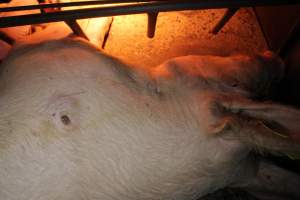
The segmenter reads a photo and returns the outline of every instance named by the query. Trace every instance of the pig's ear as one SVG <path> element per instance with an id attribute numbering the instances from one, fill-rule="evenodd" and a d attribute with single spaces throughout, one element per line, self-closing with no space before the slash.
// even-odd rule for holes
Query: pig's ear
<path id="1" fill-rule="evenodd" d="M 300 125 L 298 125 L 300 118 L 300 111 L 296 111 L 291 109 L 288 109 L 284 106 L 268 103 L 258 103 L 242 97 L 228 97 L 220 99 L 219 103 L 227 113 L 225 119 L 227 118 L 223 127 L 226 127 L 224 134 L 239 140 L 243 142 L 250 147 L 261 152 L 267 152 L 275 154 L 282 154 L 293 157 L 300 158 L 300 141 L 297 137 L 299 138 L 300 130 Z"/>

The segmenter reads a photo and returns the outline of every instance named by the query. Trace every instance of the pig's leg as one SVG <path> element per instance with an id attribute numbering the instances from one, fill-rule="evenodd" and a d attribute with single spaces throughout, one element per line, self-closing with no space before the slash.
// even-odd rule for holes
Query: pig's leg
<path id="1" fill-rule="evenodd" d="M 295 140 L 295 138 L 299 137 L 300 125 L 298 125 L 300 117 L 300 111 L 280 105 L 268 103 L 257 103 L 242 97 L 230 96 L 221 96 L 213 97 L 212 103 L 215 105 L 222 114 L 214 125 L 211 126 L 212 133 L 222 133 L 222 136 L 231 139 L 236 139 L 240 140 L 251 147 L 261 152 L 267 151 L 271 153 L 281 153 L 290 156 L 300 156 L 300 140 Z"/>
<path id="2" fill-rule="evenodd" d="M 299 184 L 300 186 L 300 175 L 282 168 L 275 165 L 263 159 L 259 163 L 259 167 L 258 172 L 256 176 L 247 180 L 243 183 L 235 185 L 235 187 L 241 188 L 245 190 L 259 199 L 268 199 L 277 200 L 288 199 L 293 200 L 300 199 Z"/>

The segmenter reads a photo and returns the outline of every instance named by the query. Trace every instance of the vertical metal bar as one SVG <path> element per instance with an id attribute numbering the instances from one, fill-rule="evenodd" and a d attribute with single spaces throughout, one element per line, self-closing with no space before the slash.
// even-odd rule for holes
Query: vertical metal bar
<path id="1" fill-rule="evenodd" d="M 159 12 L 149 12 L 148 14 L 147 12 L 148 20 L 148 26 L 147 35 L 149 38 L 153 38 L 155 34 L 156 26 L 157 19 L 158 13 Z"/>
<path id="2" fill-rule="evenodd" d="M 239 9 L 240 8 L 230 8 L 228 9 L 227 9 L 225 13 L 218 23 L 215 26 L 212 30 L 211 32 L 214 34 L 217 34 L 225 25 L 231 18 Z"/>
<path id="3" fill-rule="evenodd" d="M 85 33 L 84 32 L 81 28 L 79 24 L 78 24 L 76 20 L 66 20 L 65 22 L 70 28 L 73 32 L 74 34 L 87 40 L 89 40 Z"/>
<path id="4" fill-rule="evenodd" d="M 102 49 L 105 49 L 105 46 L 109 37 L 111 28 L 112 28 L 112 26 L 114 18 L 112 16 L 112 20 L 110 24 L 109 25 L 107 32 L 104 37 L 102 45 L 101 44 Z"/>
<path id="5" fill-rule="evenodd" d="M 268 49 L 271 49 L 272 50 L 271 46 L 265 31 L 263 27 L 262 23 L 258 15 L 257 11 L 255 7 L 252 7 L 252 11 L 253 10 L 257 21 L 259 25 L 260 29 L 261 30 L 265 41 L 268 47 Z"/>
<path id="6" fill-rule="evenodd" d="M 300 40 L 300 17 L 298 22 L 290 33 L 288 38 L 284 43 L 280 49 L 279 49 L 277 53 L 283 58 L 286 58 L 287 56 L 294 47 L 298 44 L 299 44 Z"/>
<path id="7" fill-rule="evenodd" d="M 78 24 L 76 20 L 70 19 L 72 20 L 66 20 L 65 23 L 67 24 L 74 34 L 85 39 L 89 40 L 85 33 L 84 32 L 81 28 L 79 24 Z M 48 13 L 57 11 L 61 11 L 61 8 L 42 8 L 40 9 L 41 13 Z M 38 0 L 39 4 L 43 4 L 47 3 L 46 0 Z"/>

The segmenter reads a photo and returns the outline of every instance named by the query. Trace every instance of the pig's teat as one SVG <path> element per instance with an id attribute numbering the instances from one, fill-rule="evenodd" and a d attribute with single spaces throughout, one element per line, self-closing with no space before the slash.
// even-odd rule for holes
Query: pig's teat
<path id="1" fill-rule="evenodd" d="M 62 115 L 60 118 L 61 121 L 64 125 L 68 126 L 67 125 L 71 124 L 71 121 L 68 115 Z"/>

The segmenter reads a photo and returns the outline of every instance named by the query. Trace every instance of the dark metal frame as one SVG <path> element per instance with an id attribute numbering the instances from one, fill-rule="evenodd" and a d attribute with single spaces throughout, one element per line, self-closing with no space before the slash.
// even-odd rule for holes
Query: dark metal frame
<path id="1" fill-rule="evenodd" d="M 12 7 L 0 8 L 0 12 L 7 12 L 19 10 L 29 10 L 51 8 L 58 8 L 85 5 L 99 5 L 99 7 L 91 8 L 68 10 L 48 13 L 30 14 L 25 15 L 4 17 L 0 18 L 0 28 L 8 27 L 43 23 L 72 20 L 89 18 L 122 15 L 145 13 L 162 12 L 170 11 L 191 10 L 221 8 L 235 8 L 257 6 L 271 6 L 280 5 L 299 4 L 300 0 L 159 0 L 151 1 L 129 0 L 101 0 L 99 1 L 94 1 L 65 3 L 45 4 L 26 6 Z M 108 4 L 113 4 L 105 7 L 100 7 L 102 5 L 106 5 Z M 114 5 L 117 3 L 122 3 L 122 5 Z"/>
<path id="2" fill-rule="evenodd" d="M 214 34 L 217 34 L 225 25 L 235 14 L 240 8 L 228 8 L 223 16 L 215 26 L 212 30 L 211 32 Z"/>
<path id="3" fill-rule="evenodd" d="M 11 7 L 4 7 L 0 8 L 0 12 L 9 12 L 33 10 L 38 10 L 41 12 L 37 14 L 18 15 L 5 17 L 0 17 L 0 28 L 4 28 L 9 27 L 54 22 L 63 21 L 70 27 L 74 34 L 89 40 L 76 20 L 79 19 L 120 15 L 147 13 L 148 19 L 148 27 L 147 36 L 150 38 L 154 38 L 155 33 L 157 17 L 160 12 L 188 10 L 213 9 L 218 8 L 228 8 L 223 16 L 211 31 L 213 34 L 217 34 L 234 15 L 242 7 L 267 6 L 289 5 L 294 4 L 300 4 L 300 0 L 149 0 L 97 0 L 63 3 L 57 3 L 45 4 L 43 0 L 38 1 L 42 4 Z M 10 43 L 14 43 L 14 40 L 0 31 L 0 38 Z M 96 7 L 88 8 L 65 10 L 61 10 L 62 8 L 78 6 L 90 6 L 92 5 Z"/>

